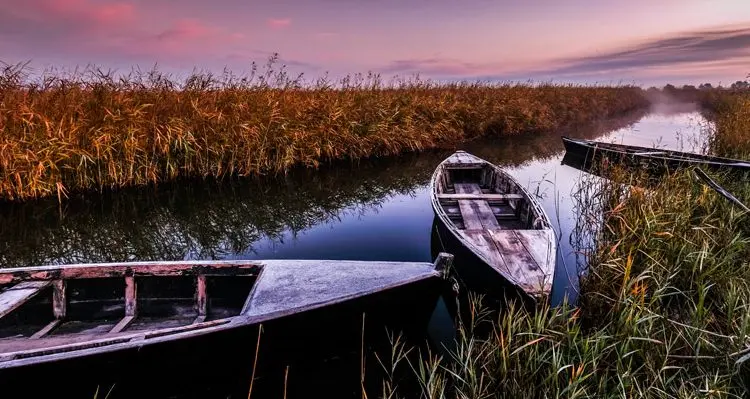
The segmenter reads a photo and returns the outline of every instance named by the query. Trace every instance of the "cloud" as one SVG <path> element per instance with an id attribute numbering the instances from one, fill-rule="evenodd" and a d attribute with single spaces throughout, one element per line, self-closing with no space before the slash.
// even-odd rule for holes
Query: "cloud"
<path id="1" fill-rule="evenodd" d="M 451 58 L 431 57 L 433 58 L 407 59 L 396 60 L 379 69 L 380 73 L 395 74 L 418 73 L 441 77 L 450 76 L 455 76 L 470 77 L 491 74 L 498 74 L 506 72 L 509 73 L 528 66 L 520 63 L 478 63 L 463 61 Z"/>
<path id="2" fill-rule="evenodd" d="M 564 78 L 587 79 L 634 79 L 639 78 L 656 79 L 660 76 L 665 77 L 693 78 L 703 76 L 735 76 L 742 79 L 750 70 L 750 25 L 686 32 L 663 38 L 642 41 L 629 46 L 596 54 L 530 63 L 477 63 L 441 57 L 394 60 L 380 69 L 383 73 L 420 73 L 437 77 L 490 80 L 520 80 L 531 79 L 540 80 Z"/>
<path id="3" fill-rule="evenodd" d="M 240 53 L 231 53 L 226 56 L 225 59 L 235 61 L 251 62 L 254 61 L 264 66 L 271 58 L 275 59 L 274 68 L 280 68 L 281 66 L 294 67 L 310 71 L 317 71 L 322 69 L 322 66 L 317 64 L 305 61 L 287 58 L 280 56 L 277 52 L 255 49 Z"/>
<path id="4" fill-rule="evenodd" d="M 271 18 L 266 21 L 266 22 L 268 26 L 274 29 L 280 29 L 285 28 L 291 25 L 292 21 L 290 18 L 283 18 L 281 19 Z"/>
<path id="5" fill-rule="evenodd" d="M 102 24 L 112 24 L 127 23 L 133 21 L 135 17 L 135 9 L 134 5 L 127 3 L 116 3 L 94 7 L 90 14 L 91 18 L 95 21 Z"/>
<path id="6" fill-rule="evenodd" d="M 12 31 L 18 31 L 23 23 L 34 23 L 45 24 L 41 26 L 35 26 L 34 29 L 50 30 L 58 30 L 67 32 L 78 33 L 115 29 L 124 25 L 133 23 L 136 18 L 136 7 L 131 3 L 122 1 L 104 4 L 97 3 L 86 0 L 27 0 L 11 7 L 4 7 L 0 12 L 0 20 L 4 28 L 0 28 L 0 33 Z"/>
<path id="7" fill-rule="evenodd" d="M 675 67 L 696 66 L 706 63 L 710 63 L 716 66 L 717 60 L 727 65 L 733 64 L 750 56 L 750 26 L 740 28 L 705 30 L 685 33 L 662 39 L 657 39 L 637 44 L 624 49 L 615 50 L 601 54 L 569 58 L 557 61 L 557 66 L 548 71 L 558 74 L 574 74 L 604 72 L 611 73 L 635 71 L 659 67 Z"/>
<path id="8" fill-rule="evenodd" d="M 143 23 L 148 15 L 130 2 L 120 1 L 102 3 L 92 0 L 27 0 L 12 8 L 8 7 L 0 9 L 0 50 L 7 56 L 21 57 L 32 52 L 47 58 L 83 59 L 87 62 L 99 63 L 101 59 L 132 62 L 139 58 L 150 62 L 157 58 L 174 57 L 177 61 L 217 55 L 224 51 L 230 51 L 235 45 L 243 43 L 247 39 L 243 33 L 231 31 L 223 27 L 210 24 L 195 18 L 179 18 L 171 20 L 155 20 L 148 24 Z"/>
<path id="9" fill-rule="evenodd" d="M 190 41 L 208 38 L 219 35 L 220 33 L 219 29 L 211 26 L 209 26 L 198 20 L 190 18 L 184 18 L 176 21 L 168 28 L 155 36 L 155 39 L 162 41 Z"/>

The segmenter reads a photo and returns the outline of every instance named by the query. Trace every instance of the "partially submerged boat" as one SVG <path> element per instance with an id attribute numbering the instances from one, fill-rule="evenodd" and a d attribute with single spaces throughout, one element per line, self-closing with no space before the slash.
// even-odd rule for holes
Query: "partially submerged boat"
<path id="1" fill-rule="evenodd" d="M 743 172 L 750 171 L 750 162 L 743 160 L 670 150 L 612 143 L 567 137 L 563 136 L 562 140 L 566 151 L 566 157 L 575 159 L 585 168 L 596 166 L 601 162 L 605 160 L 610 163 L 641 167 L 659 171 L 664 170 L 674 170 L 691 166 L 700 166 L 713 169 L 726 169 Z"/>
<path id="2" fill-rule="evenodd" d="M 124 370 L 139 374 L 138 367 L 169 360 L 193 362 L 200 373 L 206 358 L 196 354 L 201 348 L 213 352 L 219 362 L 228 362 L 237 354 L 218 345 L 234 341 L 240 344 L 254 343 L 258 326 L 279 324 L 279 335 L 294 335 L 296 340 L 310 339 L 304 345 L 313 346 L 334 328 L 323 334 L 321 320 L 336 321 L 343 316 L 337 312 L 349 309 L 349 315 L 371 312 L 407 319 L 416 318 L 416 312 L 437 303 L 443 273 L 452 261 L 452 255 L 442 254 L 433 262 L 379 262 L 328 260 L 199 261 L 86 264 L 0 269 L 0 380 L 4 386 L 13 381 L 19 370 L 30 369 L 38 377 L 40 372 L 51 377 L 70 366 L 83 364 L 78 370 L 88 376 L 102 368 L 119 366 L 117 377 Z M 252 359 L 252 347 L 241 351 L 242 361 L 247 365 Z M 145 354 L 149 357 L 134 366 L 132 360 Z"/>
<path id="3" fill-rule="evenodd" d="M 551 290 L 556 264 L 556 238 L 549 218 L 535 198 L 510 175 L 497 166 L 464 151 L 457 151 L 438 165 L 431 179 L 430 188 L 433 210 L 443 226 L 459 243 L 478 259 L 487 270 L 477 270 L 483 276 L 477 280 L 486 280 L 493 275 L 498 275 L 534 300 L 548 296 Z M 465 275 L 474 270 L 463 270 Z M 462 271 L 457 266 L 456 270 L 460 275 Z"/>

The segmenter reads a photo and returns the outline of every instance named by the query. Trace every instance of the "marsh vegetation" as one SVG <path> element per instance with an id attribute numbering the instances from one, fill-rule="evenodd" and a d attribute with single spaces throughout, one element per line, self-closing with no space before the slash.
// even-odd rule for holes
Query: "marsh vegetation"
<path id="1" fill-rule="evenodd" d="M 65 197 L 87 190 L 98 191 L 170 181 L 183 177 L 196 178 L 280 174 L 296 166 L 316 167 L 333 160 L 351 160 L 449 146 L 475 137 L 542 132 L 622 114 L 647 105 L 640 87 L 586 87 L 582 86 L 463 83 L 443 84 L 413 78 L 385 82 L 377 75 L 356 75 L 333 82 L 321 78 L 307 83 L 300 77 L 292 77 L 272 58 L 264 68 L 254 68 L 244 75 L 197 72 L 181 80 L 155 70 L 122 74 L 92 68 L 70 73 L 45 72 L 31 77 L 27 65 L 6 65 L 0 76 L 0 125 L 4 134 L 0 139 L 0 200 L 22 200 L 47 196 Z"/>
<path id="2" fill-rule="evenodd" d="M 465 398 L 519 397 L 743 397 L 747 393 L 750 326 L 750 267 L 750 237 L 746 213 L 695 178 L 690 170 L 679 171 L 655 181 L 642 173 L 614 165 L 598 171 L 606 179 L 584 175 L 579 197 L 581 214 L 577 215 L 582 229 L 595 233 L 587 269 L 581 278 L 579 303 L 533 309 L 517 308 L 511 303 L 499 312 L 485 307 L 474 294 L 461 298 L 467 311 L 461 319 L 455 348 L 444 354 L 432 353 L 417 360 L 405 355 L 411 350 L 402 344 L 393 346 L 397 365 L 387 365 L 393 371 L 383 384 L 384 397 Z M 707 148 L 711 153 L 747 159 L 750 154 L 750 101 L 746 95 L 734 93 L 706 98 L 714 122 Z M 743 202 L 750 203 L 750 186 L 747 179 L 716 172 L 711 176 Z M 399 391 L 398 378 L 420 382 L 416 393 Z"/>
<path id="3" fill-rule="evenodd" d="M 541 156 L 555 160 L 560 131 L 642 111 L 655 99 L 636 87 L 587 87 L 548 85 L 441 84 L 416 79 L 385 82 L 375 75 L 359 75 L 335 82 L 290 77 L 271 62 L 247 75 L 197 73 L 181 81 L 156 71 L 119 75 L 94 69 L 71 74 L 47 74 L 30 78 L 24 65 L 6 66 L 0 80 L 0 183 L 0 237 L 7 237 L 0 260 L 10 265 L 102 260 L 245 256 L 261 237 L 282 237 L 339 218 L 343 209 L 375 207 L 396 195 L 409 196 L 421 188 L 444 152 L 473 139 L 478 155 L 511 167 Z M 392 354 L 377 353 L 384 377 L 380 389 L 367 397 L 481 398 L 490 397 L 741 397 L 745 391 L 743 373 L 750 332 L 747 215 L 685 171 L 654 181 L 616 166 L 604 171 L 607 180 L 585 175 L 578 184 L 575 232 L 588 236 L 587 267 L 582 276 L 575 304 L 527 309 L 509 304 L 498 312 L 472 293 L 460 297 L 457 337 L 451 349 L 426 353 L 394 338 Z M 683 95 L 701 106 L 712 123 L 705 149 L 713 154 L 747 159 L 750 152 L 750 97 L 739 92 L 704 90 Z M 428 155 L 358 168 L 308 175 L 305 169 L 424 150 Z M 750 202 L 748 180 L 714 173 L 713 177 L 742 201 Z M 239 176 L 263 177 L 259 180 L 207 187 L 214 181 Z M 604 129 L 609 130 L 634 122 L 626 119 Z M 503 145 L 481 145 L 488 138 Z"/>

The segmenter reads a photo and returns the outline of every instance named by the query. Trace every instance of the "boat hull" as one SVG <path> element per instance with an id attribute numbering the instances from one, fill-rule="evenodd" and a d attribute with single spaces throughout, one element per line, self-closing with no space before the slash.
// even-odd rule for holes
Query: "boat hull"
<path id="1" fill-rule="evenodd" d="M 730 170 L 736 172 L 750 172 L 750 163 L 740 160 L 668 150 L 660 150 L 652 148 L 605 143 L 583 140 L 579 140 L 563 137 L 563 142 L 566 152 L 568 163 L 579 165 L 581 169 L 594 170 L 603 166 L 617 164 L 624 165 L 628 167 L 640 168 L 649 172 L 660 174 L 693 166 L 697 166 L 715 169 Z"/>
<path id="2" fill-rule="evenodd" d="M 466 301 L 468 292 L 477 293 L 483 295 L 488 303 L 493 305 L 506 306 L 511 302 L 516 303 L 528 308 L 534 307 L 537 303 L 536 298 L 530 295 L 499 273 L 483 259 L 467 247 L 454 235 L 450 229 L 438 216 L 437 212 L 433 212 L 434 218 L 432 228 L 431 253 L 449 252 L 455 256 L 451 275 L 458 281 L 460 288 L 459 297 Z"/>
<path id="3" fill-rule="evenodd" d="M 431 200 L 434 217 L 433 229 L 441 237 L 446 249 L 456 257 L 454 270 L 461 275 L 468 289 L 488 294 L 498 299 L 521 298 L 524 303 L 532 304 L 549 299 L 555 268 L 556 241 L 549 218 L 543 208 L 533 196 L 511 176 L 496 166 L 482 159 L 459 150 L 442 162 L 436 169 L 430 182 Z"/>
<path id="4" fill-rule="evenodd" d="M 444 280 L 435 277 L 323 307 L 258 323 L 242 325 L 201 335 L 85 356 L 0 370 L 0 381 L 4 394 L 37 397 L 47 395 L 67 395 L 92 397 L 98 387 L 100 398 L 114 385 L 110 398 L 142 396 L 223 397 L 246 394 L 255 369 L 254 395 L 279 397 L 285 388 L 284 377 L 289 365 L 287 391 L 291 397 L 306 394 L 347 395 L 360 386 L 359 358 L 362 346 L 363 321 L 365 351 L 372 362 L 371 347 L 385 350 L 380 356 L 387 355 L 390 350 L 385 330 L 402 331 L 411 337 L 423 337 L 430 317 L 443 288 Z M 337 379 L 330 379 L 336 372 L 341 376 Z M 256 346 L 260 330 L 260 346 Z M 253 368 L 257 349 L 257 364 Z"/>

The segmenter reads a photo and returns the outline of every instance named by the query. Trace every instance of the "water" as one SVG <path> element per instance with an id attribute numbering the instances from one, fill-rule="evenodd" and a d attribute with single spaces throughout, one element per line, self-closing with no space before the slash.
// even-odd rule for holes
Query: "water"
<path id="1" fill-rule="evenodd" d="M 61 205 L 54 200 L 0 205 L 0 265 L 11 267 L 69 263 L 151 260 L 216 259 L 268 259 L 272 258 L 431 261 L 437 245 L 432 239 L 433 217 L 427 184 L 437 164 L 455 149 L 436 151 L 332 166 L 319 171 L 296 171 L 283 178 L 237 181 L 230 183 L 176 183 L 149 189 L 128 190 L 73 200 Z M 572 242 L 578 213 L 573 195 L 583 171 L 561 164 L 564 151 L 560 135 L 637 145 L 701 152 L 705 143 L 705 119 L 691 106 L 655 107 L 649 114 L 632 115 L 562 132 L 490 139 L 464 145 L 463 149 L 501 166 L 538 197 L 551 219 L 558 237 L 558 259 L 552 294 L 553 304 L 565 298 L 576 299 L 578 271 L 585 265 L 585 257 Z M 451 327 L 442 305 L 430 327 L 445 340 Z"/>
<path id="2" fill-rule="evenodd" d="M 453 149 L 363 162 L 358 165 L 339 165 L 320 171 L 299 171 L 281 179 L 240 181 L 229 184 L 199 183 L 179 183 L 154 189 L 132 190 L 75 200 L 62 205 L 50 200 L 0 206 L 0 265 L 12 267 L 68 263 L 146 260 L 219 259 L 268 259 L 272 258 L 431 261 L 434 251 L 431 233 L 433 218 L 427 183 L 437 164 L 451 153 Z M 576 191 L 581 171 L 560 163 L 564 152 L 560 134 L 612 142 L 700 152 L 703 144 L 706 120 L 691 106 L 657 107 L 647 115 L 634 115 L 567 132 L 502 138 L 467 144 L 461 148 L 503 167 L 537 196 L 553 222 L 559 241 L 558 264 L 553 287 L 553 302 L 558 302 L 566 295 L 575 300 L 577 271 L 585 261 L 570 242 L 570 234 L 577 220 L 575 202 L 570 194 Z"/>

